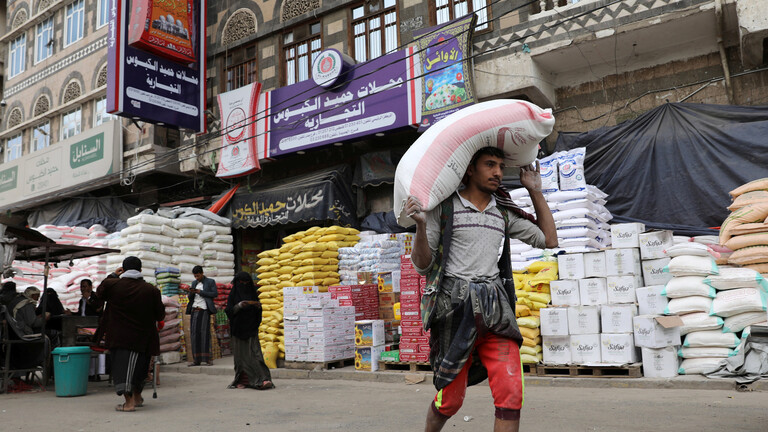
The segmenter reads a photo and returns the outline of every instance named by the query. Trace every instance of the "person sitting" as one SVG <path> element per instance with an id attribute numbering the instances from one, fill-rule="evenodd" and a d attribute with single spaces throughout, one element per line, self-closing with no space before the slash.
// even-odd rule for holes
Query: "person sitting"
<path id="1" fill-rule="evenodd" d="M 93 290 L 93 285 L 91 279 L 83 279 L 80 283 L 80 289 L 82 296 L 78 305 L 78 310 L 74 314 L 78 316 L 101 316 L 104 306 L 104 302 L 97 298 Z"/>
<path id="2" fill-rule="evenodd" d="M 7 311 L 13 321 L 7 324 L 13 329 L 9 331 L 9 338 L 17 340 L 32 338 L 41 332 L 45 320 L 50 318 L 49 312 L 42 316 L 37 315 L 35 311 L 35 301 L 16 291 L 16 284 L 10 281 L 3 284 L 0 290 L 0 304 L 6 306 Z M 47 340 L 42 344 L 17 345 L 12 348 L 9 367 L 13 369 L 28 369 L 43 363 L 45 358 Z M 14 380 L 18 386 L 20 374 L 16 374 Z"/>
<path id="3" fill-rule="evenodd" d="M 41 300 L 37 307 L 36 311 L 37 315 L 43 316 L 43 303 L 45 303 L 45 312 L 47 316 L 46 331 L 46 335 L 50 340 L 53 348 L 60 346 L 60 335 L 62 328 L 62 316 L 70 314 L 63 306 L 56 291 L 52 288 L 45 289 L 45 298 Z"/>

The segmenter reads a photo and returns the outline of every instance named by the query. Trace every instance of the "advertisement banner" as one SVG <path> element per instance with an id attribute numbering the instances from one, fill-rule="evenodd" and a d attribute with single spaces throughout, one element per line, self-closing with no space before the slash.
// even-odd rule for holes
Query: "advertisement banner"
<path id="1" fill-rule="evenodd" d="M 421 94 L 423 110 L 419 133 L 424 131 L 448 115 L 476 102 L 472 81 L 472 72 L 471 63 L 465 60 L 471 56 L 471 41 L 477 17 L 473 14 L 429 29 L 413 31 L 423 60 L 423 74 Z"/>
<path id="2" fill-rule="evenodd" d="M 194 6 L 192 0 L 134 0 L 130 19 L 128 36 L 130 45 L 182 63 L 189 63 L 195 61 L 194 45 L 195 41 Z"/>
<path id="3" fill-rule="evenodd" d="M 260 170 L 259 157 L 256 146 L 256 124 L 255 117 L 257 113 L 259 96 L 262 87 L 261 83 L 253 83 L 218 95 L 219 110 L 221 114 L 223 135 L 218 168 L 216 177 L 230 178 L 249 174 Z"/>
<path id="4" fill-rule="evenodd" d="M 156 35 L 147 40 L 158 42 L 152 47 L 145 45 L 131 46 L 129 35 L 129 14 L 140 9 L 147 15 L 149 10 L 143 9 L 142 4 L 152 3 L 145 0 L 115 0 L 111 3 L 108 42 L 107 112 L 138 120 L 200 132 L 205 132 L 205 71 L 206 65 L 205 36 L 206 0 L 185 0 L 178 3 L 192 8 L 187 12 L 194 17 L 191 28 L 181 30 L 176 27 L 183 27 L 182 14 L 177 17 L 168 13 L 162 21 L 158 14 L 157 21 L 166 23 L 161 28 L 174 34 L 177 39 L 184 37 L 193 44 L 191 53 L 167 38 L 164 50 L 156 49 L 162 44 Z M 146 15 L 143 28 L 152 27 L 153 16 Z M 183 51 L 196 61 L 187 62 L 179 55 Z"/>
<path id="5" fill-rule="evenodd" d="M 335 59 L 334 50 L 326 50 L 318 55 L 313 65 L 322 81 L 307 80 L 293 85 L 274 90 L 265 95 L 269 104 L 267 113 L 269 120 L 263 127 L 269 135 L 269 157 L 284 155 L 328 144 L 346 141 L 382 132 L 419 124 L 422 110 L 421 99 L 418 94 L 420 70 L 419 56 L 413 48 L 408 48 L 356 65 L 344 72 L 344 68 L 334 68 L 340 61 Z M 336 69 L 341 75 L 332 87 L 327 89 L 320 85 L 331 80 L 327 75 Z"/>

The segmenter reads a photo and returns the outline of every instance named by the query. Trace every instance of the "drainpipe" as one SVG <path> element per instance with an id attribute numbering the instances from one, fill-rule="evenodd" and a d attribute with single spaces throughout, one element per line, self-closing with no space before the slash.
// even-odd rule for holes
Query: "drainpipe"
<path id="1" fill-rule="evenodd" d="M 717 43 L 724 75 L 724 79 L 726 90 L 726 92 L 729 104 L 734 104 L 734 99 L 730 70 L 728 65 L 726 52 L 723 39 L 724 27 L 723 8 L 722 0 L 715 0 L 716 30 Z"/>

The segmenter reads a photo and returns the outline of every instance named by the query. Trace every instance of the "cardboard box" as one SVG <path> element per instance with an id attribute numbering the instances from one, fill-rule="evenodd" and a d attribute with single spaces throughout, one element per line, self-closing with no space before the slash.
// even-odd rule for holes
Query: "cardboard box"
<path id="1" fill-rule="evenodd" d="M 603 333 L 601 336 L 601 355 L 603 363 L 615 364 L 622 365 L 637 362 L 637 356 L 632 333 Z"/>
<path id="2" fill-rule="evenodd" d="M 643 278 L 646 285 L 664 285 L 672 279 L 673 275 L 667 272 L 664 272 L 664 268 L 668 265 L 671 259 L 667 257 L 662 258 L 642 261 Z"/>
<path id="3" fill-rule="evenodd" d="M 618 305 L 603 305 L 600 312 L 601 318 L 601 328 L 603 333 L 633 333 L 633 319 L 637 314 L 637 307 L 633 304 L 620 304 Z"/>
<path id="4" fill-rule="evenodd" d="M 384 345 L 378 346 L 359 346 L 355 347 L 355 369 L 362 371 L 374 371 L 378 370 L 378 364 L 381 354 L 384 350 Z"/>
<path id="5" fill-rule="evenodd" d="M 605 277 L 607 276 L 605 252 L 598 252 L 584 253 L 584 261 L 585 277 Z"/>
<path id="6" fill-rule="evenodd" d="M 542 336 L 542 347 L 543 361 L 545 364 L 564 365 L 572 363 L 571 353 L 570 336 Z"/>
<path id="7" fill-rule="evenodd" d="M 607 304 L 608 302 L 606 282 L 606 278 L 591 278 L 587 279 L 583 279 L 579 280 L 579 288 L 581 304 L 586 306 Z"/>
<path id="8" fill-rule="evenodd" d="M 412 362 L 425 363 L 429 361 L 429 353 L 417 353 L 415 354 L 400 354 L 400 361 L 405 362 Z"/>
<path id="9" fill-rule="evenodd" d="M 548 307 L 540 310 L 541 334 L 543 336 L 566 336 L 569 334 L 568 327 L 568 312 L 567 308 Z"/>
<path id="10" fill-rule="evenodd" d="M 674 245 L 673 236 L 673 232 L 668 230 L 653 230 L 639 235 L 639 246 L 642 260 L 665 258 L 666 256 L 664 251 Z"/>
<path id="11" fill-rule="evenodd" d="M 365 320 L 361 321 L 355 321 L 355 346 L 376 346 L 385 344 L 384 326 L 384 320 Z"/>
<path id="12" fill-rule="evenodd" d="M 623 224 L 617 224 L 611 225 L 611 232 L 612 246 L 615 248 L 638 248 L 640 244 L 639 241 L 639 234 L 645 231 L 645 225 L 641 223 L 625 223 Z"/>
<path id="13" fill-rule="evenodd" d="M 607 295 L 609 304 L 636 303 L 636 289 L 643 286 L 642 277 L 633 275 L 627 276 L 609 276 L 607 279 Z"/>
<path id="14" fill-rule="evenodd" d="M 400 260 L 400 266 L 401 270 L 406 270 L 408 269 L 413 270 L 414 268 L 413 263 L 412 263 L 410 254 L 406 255 L 401 255 Z"/>
<path id="15" fill-rule="evenodd" d="M 552 305 L 559 306 L 577 306 L 581 305 L 579 286 L 579 282 L 576 280 L 557 280 L 550 282 L 550 292 Z"/>
<path id="16" fill-rule="evenodd" d="M 558 255 L 558 271 L 561 279 L 566 279 L 577 280 L 585 277 L 584 259 L 583 254 L 578 253 L 576 254 L 566 254 Z"/>
<path id="17" fill-rule="evenodd" d="M 645 377 L 660 378 L 668 378 L 678 376 L 679 362 L 678 358 L 677 347 L 649 348 L 641 348 L 643 368 L 643 373 Z"/>
<path id="18" fill-rule="evenodd" d="M 636 289 L 636 295 L 639 308 L 638 315 L 658 315 L 663 314 L 668 304 L 668 298 L 661 295 L 665 287 L 662 285 L 658 285 L 654 286 L 642 287 Z"/>
<path id="19" fill-rule="evenodd" d="M 296 295 L 300 294 L 319 293 L 319 288 L 315 286 L 306 286 L 302 287 L 283 287 L 283 296 L 290 295 Z"/>
<path id="20" fill-rule="evenodd" d="M 579 364 L 593 364 L 600 363 L 602 359 L 601 352 L 601 334 L 582 334 L 580 335 L 571 335 L 570 339 L 571 357 L 572 363 Z"/>
<path id="21" fill-rule="evenodd" d="M 663 347 L 680 345 L 681 341 L 680 328 L 683 324 L 682 320 L 677 316 L 638 315 L 633 318 L 634 336 L 636 346 L 648 348 L 663 348 Z"/>
<path id="22" fill-rule="evenodd" d="M 570 335 L 592 334 L 596 334 L 600 333 L 600 327 L 599 306 L 577 306 L 568 308 L 568 327 Z"/>
<path id="23" fill-rule="evenodd" d="M 400 292 L 401 271 L 391 271 L 389 272 L 382 272 L 378 273 L 377 279 L 378 283 L 378 291 L 383 293 L 387 293 Z"/>
<path id="24" fill-rule="evenodd" d="M 626 249 L 608 249 L 605 251 L 606 257 L 606 272 L 608 276 L 638 275 L 642 276 L 642 270 L 639 249 L 634 248 L 630 249 L 624 248 Z"/>

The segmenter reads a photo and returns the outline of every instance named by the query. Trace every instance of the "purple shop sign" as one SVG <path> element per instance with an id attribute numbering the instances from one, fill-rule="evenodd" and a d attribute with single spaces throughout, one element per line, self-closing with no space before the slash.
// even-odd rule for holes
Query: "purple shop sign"
<path id="1" fill-rule="evenodd" d="M 421 68 L 418 54 L 414 48 L 408 48 L 350 67 L 344 67 L 339 63 L 343 57 L 335 50 L 327 50 L 320 53 L 313 64 L 313 70 L 318 69 L 315 80 L 308 80 L 268 92 L 265 97 L 269 108 L 267 114 L 269 121 L 262 127 L 269 135 L 269 157 L 275 157 L 329 144 L 359 138 L 373 134 L 420 124 L 421 117 L 420 73 Z M 318 75 L 322 76 L 322 82 L 315 82 Z M 328 81 L 333 81 L 333 85 L 328 86 Z"/>
<path id="2" fill-rule="evenodd" d="M 471 40 L 477 16 L 472 14 L 435 27 L 413 32 L 422 56 L 424 76 L 420 90 L 423 107 L 422 118 L 419 132 L 423 132 L 431 126 L 447 116 L 463 108 L 476 102 L 472 81 L 472 70 L 470 62 L 466 60 L 471 57 Z"/>
<path id="3" fill-rule="evenodd" d="M 206 0 L 198 0 L 194 1 L 195 21 L 195 49 L 197 61 L 187 66 L 162 58 L 162 57 L 128 45 L 128 28 L 132 2 L 128 0 L 113 0 L 111 4 L 108 43 L 108 69 L 107 112 L 143 121 L 188 129 L 198 132 L 205 132 L 205 79 L 206 57 L 205 40 Z"/>

